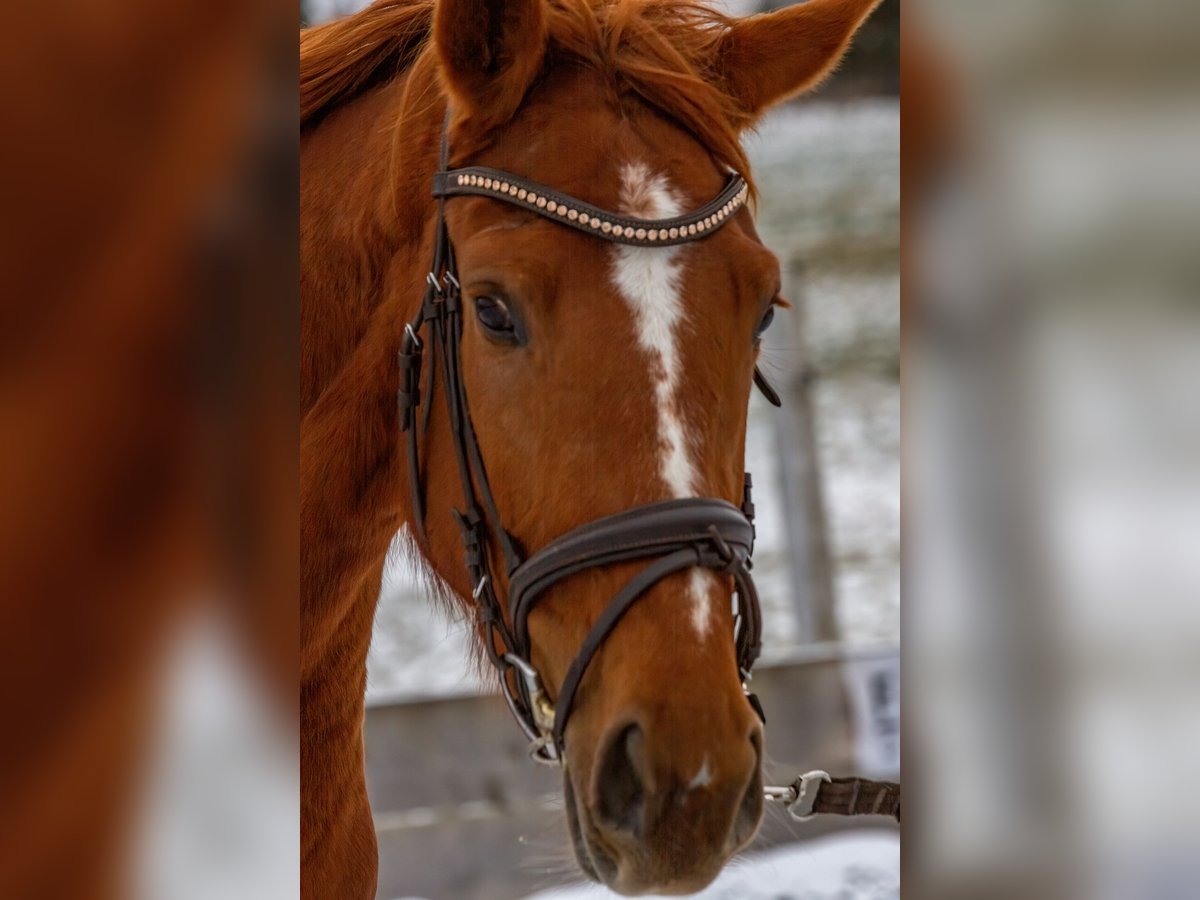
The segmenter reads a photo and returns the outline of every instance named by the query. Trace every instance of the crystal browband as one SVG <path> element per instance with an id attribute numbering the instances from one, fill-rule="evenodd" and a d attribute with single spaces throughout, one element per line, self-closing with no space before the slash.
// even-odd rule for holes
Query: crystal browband
<path id="1" fill-rule="evenodd" d="M 435 176 L 433 195 L 439 198 L 462 195 L 487 196 L 524 208 L 545 218 L 616 243 L 639 246 L 669 246 L 691 242 L 719 228 L 746 204 L 750 188 L 740 175 L 732 174 L 727 184 L 713 200 L 693 213 L 668 219 L 648 220 L 615 214 L 528 180 L 517 178 L 508 173 L 484 167 L 471 167 L 442 172 Z"/>

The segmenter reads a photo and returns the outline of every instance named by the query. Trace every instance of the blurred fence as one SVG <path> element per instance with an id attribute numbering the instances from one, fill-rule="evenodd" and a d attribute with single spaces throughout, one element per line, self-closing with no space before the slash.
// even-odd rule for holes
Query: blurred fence
<path id="1" fill-rule="evenodd" d="M 368 708 L 365 727 L 367 777 L 380 851 L 379 898 L 419 897 L 431 900 L 506 900 L 579 878 L 569 846 L 562 804 L 561 772 L 532 764 L 527 756 L 525 740 L 497 697 L 481 696 L 409 701 L 376 700 Z M 815 645 L 755 672 L 754 685 L 767 713 L 766 748 L 768 782 L 785 784 L 811 768 L 895 778 L 899 770 L 899 657 L 895 648 L 847 650 L 834 645 Z M 752 851 L 848 828 L 896 828 L 886 817 L 796 822 L 771 807 Z"/>

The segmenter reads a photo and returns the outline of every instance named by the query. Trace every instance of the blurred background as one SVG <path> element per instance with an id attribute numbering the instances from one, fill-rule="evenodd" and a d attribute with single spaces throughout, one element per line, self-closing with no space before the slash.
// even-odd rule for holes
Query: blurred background
<path id="1" fill-rule="evenodd" d="M 294 898 L 299 892 L 297 689 L 298 455 L 297 68 L 294 6 L 202 0 L 69 0 L 7 7 L 0 40 L 0 401 L 0 898 Z"/>
<path id="2" fill-rule="evenodd" d="M 810 768 L 895 779 L 899 773 L 900 511 L 900 209 L 899 2 L 887 0 L 864 27 L 840 70 L 821 89 L 768 115 L 746 144 L 762 196 L 756 218 L 762 240 L 781 260 L 784 296 L 792 303 L 767 334 L 761 365 L 785 400 L 777 410 L 753 392 L 746 465 L 754 477 L 758 532 L 754 566 L 765 619 L 764 653 L 753 682 L 766 707 L 770 783 L 787 783 Z M 367 777 L 380 847 L 380 898 L 513 899 L 580 880 L 566 831 L 558 775 L 530 765 L 519 733 L 500 700 L 471 663 L 472 626 L 444 618 L 397 550 L 384 580 L 368 662 Z M 888 898 L 899 894 L 899 829 L 885 817 L 799 823 L 774 809 L 755 845 L 704 898 Z M 307 0 L 303 12 L 313 24 L 362 8 L 362 2 Z M 746 15 L 772 6 L 728 5 L 730 13 Z M 616 896 L 600 888 L 585 888 L 587 897 Z M 574 891 L 538 893 L 538 897 L 575 897 Z"/>
<path id="3" fill-rule="evenodd" d="M 1200 6 L 1186 3 L 973 3 L 906 1 L 903 45 L 905 274 L 904 421 L 906 560 L 905 662 L 909 819 L 906 885 L 918 897 L 1180 898 L 1196 896 L 1200 876 L 1200 536 L 1200 185 L 1194 166 L 1200 155 Z"/>

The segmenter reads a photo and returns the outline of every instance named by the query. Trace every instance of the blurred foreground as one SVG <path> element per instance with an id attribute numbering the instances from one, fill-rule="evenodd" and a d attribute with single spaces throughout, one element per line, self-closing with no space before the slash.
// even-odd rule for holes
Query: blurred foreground
<path id="1" fill-rule="evenodd" d="M 904 399 L 907 601 L 904 638 L 910 841 L 905 885 L 917 897 L 1194 898 L 1200 880 L 1200 782 L 1194 777 L 1200 757 L 1200 243 L 1200 94 L 1197 89 L 1200 6 L 1167 2 L 1128 4 L 1009 3 L 984 5 L 925 1 L 906 3 L 903 52 L 905 271 Z"/>
<path id="2" fill-rule="evenodd" d="M 297 445 L 296 78 L 295 11 L 265 4 L 75 0 L 7 7 L 0 48 L 5 76 L 0 91 L 0 222 L 0 712 L 0 898 L 294 897 L 298 878 L 296 707 Z M 176 688 L 200 633 L 213 623 L 225 651 L 209 656 L 223 690 Z"/>

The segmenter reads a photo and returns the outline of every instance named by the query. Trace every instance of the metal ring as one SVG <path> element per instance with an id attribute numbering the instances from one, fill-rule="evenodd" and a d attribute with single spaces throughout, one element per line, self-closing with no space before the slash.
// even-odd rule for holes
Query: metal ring
<path id="1" fill-rule="evenodd" d="M 537 763 L 550 767 L 557 767 L 562 765 L 563 761 L 559 755 L 551 735 L 543 735 L 532 741 L 529 747 L 529 756 Z"/>
<path id="2" fill-rule="evenodd" d="M 516 722 L 528 740 L 533 741 L 539 739 L 540 733 L 536 726 L 526 714 L 523 706 L 514 695 L 506 676 L 501 676 L 501 683 L 502 694 Z"/>
<path id="3" fill-rule="evenodd" d="M 520 671 L 522 675 L 528 678 L 539 678 L 538 674 L 531 663 L 514 653 L 506 653 L 503 658 L 509 664 Z"/>
<path id="4" fill-rule="evenodd" d="M 827 783 L 832 781 L 831 776 L 823 770 L 813 770 L 802 775 L 794 782 L 792 787 L 795 791 L 795 799 L 785 805 L 792 818 L 798 821 L 805 821 L 814 815 L 813 809 L 819 789 L 819 785 L 823 782 Z"/>

